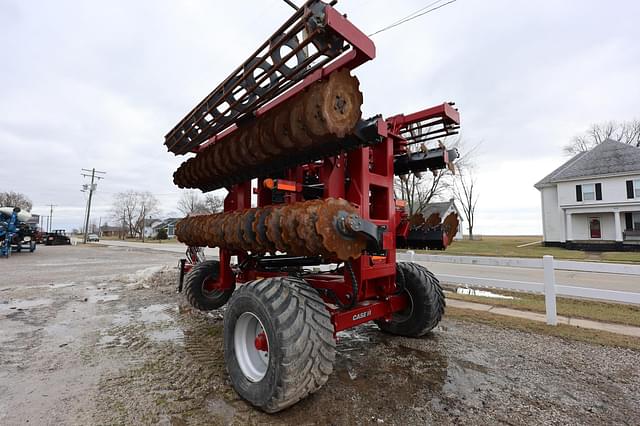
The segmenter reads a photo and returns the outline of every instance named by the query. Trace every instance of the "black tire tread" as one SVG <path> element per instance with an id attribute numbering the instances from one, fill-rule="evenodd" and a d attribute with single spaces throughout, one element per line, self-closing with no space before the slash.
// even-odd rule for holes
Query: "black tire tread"
<path id="1" fill-rule="evenodd" d="M 325 384 L 333 370 L 336 347 L 330 315 L 318 293 L 310 287 L 304 280 L 291 277 L 277 277 L 253 281 L 239 287 L 232 297 L 230 304 L 237 297 L 252 295 L 261 299 L 270 313 L 282 346 L 281 374 L 276 384 L 275 390 L 269 399 L 259 406 L 263 410 L 271 413 L 283 410 L 321 388 Z"/>
<path id="2" fill-rule="evenodd" d="M 183 288 L 185 296 L 191 306 L 201 311 L 208 311 L 220 308 L 229 300 L 234 290 L 232 289 L 221 293 L 219 298 L 215 300 L 205 297 L 202 293 L 202 282 L 209 274 L 219 274 L 219 262 L 215 260 L 208 260 L 202 262 L 196 263 L 190 271 L 186 274 Z"/>
<path id="3" fill-rule="evenodd" d="M 396 264 L 397 274 L 405 276 L 405 285 L 406 291 L 410 292 L 414 300 L 414 311 L 410 320 L 401 323 L 395 322 L 375 321 L 380 329 L 389 333 L 409 337 L 419 337 L 426 334 L 438 325 L 444 315 L 446 304 L 445 296 L 439 281 L 432 272 L 423 266 L 412 262 L 401 262 Z"/>

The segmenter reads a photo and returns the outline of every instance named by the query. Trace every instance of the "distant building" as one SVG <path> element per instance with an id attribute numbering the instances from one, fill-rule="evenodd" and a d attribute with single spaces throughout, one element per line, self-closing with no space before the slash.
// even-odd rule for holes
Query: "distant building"
<path id="1" fill-rule="evenodd" d="M 534 185 L 541 192 L 543 231 L 545 245 L 590 250 L 640 250 L 640 148 L 611 140 L 605 140 L 590 151 L 579 153 Z"/>
<path id="2" fill-rule="evenodd" d="M 145 238 L 153 238 L 156 236 L 157 232 L 157 226 L 161 225 L 164 221 L 160 219 L 145 219 L 144 228 L 144 232 Z"/>
<path id="3" fill-rule="evenodd" d="M 118 237 L 122 238 L 122 237 L 126 231 L 126 229 L 121 226 L 102 225 L 99 229 L 100 229 L 100 236 L 111 237 L 117 236 Z"/>
<path id="4" fill-rule="evenodd" d="M 445 220 L 452 214 L 455 214 L 458 222 L 457 231 L 453 238 L 456 240 L 463 239 L 462 220 L 460 213 L 457 208 L 453 198 L 448 201 L 442 202 L 435 202 L 427 204 L 419 213 L 423 216 L 428 224 L 433 225 L 443 224 Z"/>
<path id="5" fill-rule="evenodd" d="M 167 230 L 167 237 L 171 239 L 175 237 L 175 226 L 176 222 L 183 218 L 168 218 L 154 224 L 152 231 L 152 237 L 156 237 L 158 230 L 163 229 L 163 228 Z"/>

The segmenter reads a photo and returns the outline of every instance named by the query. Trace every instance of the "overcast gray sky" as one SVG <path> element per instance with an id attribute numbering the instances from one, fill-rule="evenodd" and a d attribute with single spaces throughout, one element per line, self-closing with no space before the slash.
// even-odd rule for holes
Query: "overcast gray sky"
<path id="1" fill-rule="evenodd" d="M 267 38 L 293 12 L 282 0 L 240 1 L 189 0 L 185 1 L 56 1 L 0 0 L 0 145 L 3 158 L 0 167 L 0 191 L 13 190 L 27 194 L 34 202 L 34 213 L 48 214 L 47 204 L 54 203 L 54 227 L 71 229 L 80 225 L 86 202 L 80 169 L 93 167 L 108 172 L 97 191 L 92 218 L 106 220 L 113 194 L 128 189 L 147 190 L 158 196 L 165 214 L 175 213 L 180 192 L 172 183 L 172 173 L 184 159 L 168 153 L 163 143 L 165 133 Z M 540 201 L 533 184 L 563 162 L 562 146 L 595 121 L 640 118 L 640 25 L 640 1 L 567 1 L 459 0 L 435 12 L 373 37 L 377 50 L 377 58 L 355 70 L 364 93 L 364 115 L 410 112 L 445 101 L 455 101 L 462 115 L 462 137 L 470 143 L 482 142 L 477 160 L 480 191 L 476 234 L 541 234 Z M 368 34 L 425 5 L 431 1 L 342 0 L 335 7 Z"/>

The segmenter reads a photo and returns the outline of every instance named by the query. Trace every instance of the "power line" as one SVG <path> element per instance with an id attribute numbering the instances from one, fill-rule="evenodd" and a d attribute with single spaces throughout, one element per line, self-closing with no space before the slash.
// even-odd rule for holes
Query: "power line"
<path id="1" fill-rule="evenodd" d="M 389 26 L 393 25 L 397 25 L 401 23 L 403 21 L 407 19 L 409 19 L 419 13 L 435 5 L 444 1 L 445 0 L 436 0 L 417 10 L 401 18 L 400 19 L 389 24 Z"/>
<path id="2" fill-rule="evenodd" d="M 375 35 L 393 28 L 417 18 L 432 12 L 443 7 L 449 5 L 457 0 L 450 0 L 445 3 L 436 6 L 429 9 L 428 8 L 442 2 L 444 0 L 438 0 L 427 5 L 422 8 L 417 10 L 395 22 L 387 26 L 368 35 L 368 37 Z"/>

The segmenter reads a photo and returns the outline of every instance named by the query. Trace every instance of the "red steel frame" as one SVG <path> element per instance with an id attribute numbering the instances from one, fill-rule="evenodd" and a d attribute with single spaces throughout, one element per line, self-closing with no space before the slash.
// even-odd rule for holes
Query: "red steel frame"
<path id="1" fill-rule="evenodd" d="M 393 160 L 394 138 L 386 136 L 386 126 L 381 126 L 383 141 L 373 146 L 356 149 L 335 157 L 325 159 L 318 167 L 320 180 L 324 185 L 324 197 L 344 198 L 358 206 L 360 216 L 386 229 L 383 235 L 383 248 L 386 256 L 372 256 L 366 253 L 351 262 L 358 286 L 357 304 L 351 309 L 341 310 L 333 306 L 334 301 L 327 299 L 336 332 L 374 319 L 389 318 L 393 313 L 406 307 L 407 301 L 404 296 L 396 295 L 395 272 L 395 204 L 393 190 Z M 304 277 L 313 287 L 332 290 L 343 303 L 348 304 L 352 289 L 350 275 L 346 268 L 343 275 L 327 274 L 309 274 Z M 225 211 L 233 211 L 250 207 L 251 182 L 246 182 L 232 187 L 225 200 Z M 216 284 L 218 288 L 228 288 L 232 285 L 230 259 L 232 255 L 237 255 L 240 262 L 247 254 L 220 250 L 221 276 L 226 277 Z M 257 206 L 261 207 L 271 204 L 271 192 L 262 185 L 263 179 L 258 179 Z M 240 273 L 236 278 L 238 283 L 262 277 L 280 275 L 251 270 Z M 287 171 L 287 179 L 301 183 L 304 170 L 310 165 L 302 165 Z M 301 192 L 287 193 L 287 202 L 303 201 Z M 345 178 L 348 174 L 351 183 L 345 184 Z"/>
<path id="2" fill-rule="evenodd" d="M 339 309 L 333 300 L 324 299 L 332 315 L 332 321 L 336 332 L 373 320 L 381 319 L 390 320 L 393 313 L 405 309 L 409 303 L 407 295 L 397 294 L 396 277 L 396 206 L 394 196 L 394 174 L 393 165 L 394 155 L 405 150 L 407 141 L 400 136 L 400 131 L 409 124 L 434 118 L 459 122 L 457 112 L 447 103 L 409 115 L 397 115 L 387 120 L 378 119 L 378 132 L 383 141 L 372 146 L 359 148 L 312 164 L 300 165 L 287 171 L 286 178 L 301 185 L 305 170 L 312 168 L 317 170 L 320 180 L 324 185 L 324 197 L 344 198 L 357 206 L 361 217 L 385 228 L 382 244 L 385 256 L 375 256 L 364 254 L 351 262 L 358 285 L 357 302 L 353 308 Z M 369 38 L 332 7 L 327 5 L 325 12 L 325 25 L 343 37 L 353 48 L 323 68 L 317 70 L 288 91 L 259 109 L 255 114 L 259 117 L 302 91 L 311 84 L 342 68 L 352 69 L 375 57 L 375 46 Z M 330 289 L 346 305 L 350 300 L 352 289 L 350 274 L 345 267 L 343 275 L 329 274 L 305 274 L 305 280 L 312 286 L 319 289 Z M 228 212 L 250 208 L 252 192 L 251 180 L 230 188 L 224 203 L 224 211 Z M 231 289 L 234 279 L 230 263 L 231 257 L 235 255 L 240 263 L 248 254 L 220 249 L 220 279 L 216 282 L 207 283 L 209 288 Z M 235 277 L 237 284 L 262 277 L 285 275 L 276 273 L 251 270 L 244 270 Z M 256 190 L 258 208 L 271 204 L 271 190 L 263 186 L 264 179 L 259 179 Z M 235 130 L 234 125 L 198 147 L 196 153 L 222 139 Z M 303 201 L 302 194 L 296 190 L 286 194 L 286 202 Z"/>
<path id="3" fill-rule="evenodd" d="M 399 131 L 408 124 L 434 118 L 459 122 L 458 114 L 447 103 L 406 116 L 395 116 L 387 120 L 378 119 L 378 133 L 383 141 L 372 146 L 359 148 L 312 164 L 300 165 L 285 172 L 286 180 L 296 183 L 296 187 L 302 184 L 304 172 L 314 168 L 324 186 L 323 197 L 343 198 L 356 205 L 362 218 L 385 228 L 382 240 L 384 256 L 364 254 L 351 262 L 358 285 L 357 305 L 349 309 L 339 309 L 333 300 L 325 299 L 331 312 L 334 326 L 336 332 L 376 319 L 391 319 L 392 314 L 406 308 L 409 302 L 406 295 L 397 294 L 396 277 L 396 229 L 397 225 L 396 202 L 394 195 L 394 172 L 393 167 L 394 153 L 406 145 L 406 141 L 390 131 Z M 331 289 L 345 305 L 349 302 L 352 289 L 350 273 L 345 269 L 342 275 L 321 273 L 305 275 L 305 280 L 316 289 Z M 224 212 L 251 208 L 252 183 L 248 181 L 231 187 L 224 203 Z M 228 289 L 233 285 L 233 275 L 230 263 L 231 257 L 237 255 L 239 263 L 248 255 L 243 252 L 232 252 L 222 249 L 220 253 L 220 282 L 211 283 L 211 288 Z M 270 205 L 272 201 L 271 192 L 263 183 L 265 179 L 259 179 L 256 190 L 258 207 Z M 238 284 L 258 278 L 287 274 L 247 270 L 235 276 Z M 287 193 L 285 203 L 304 201 L 301 191 L 294 190 Z"/>

